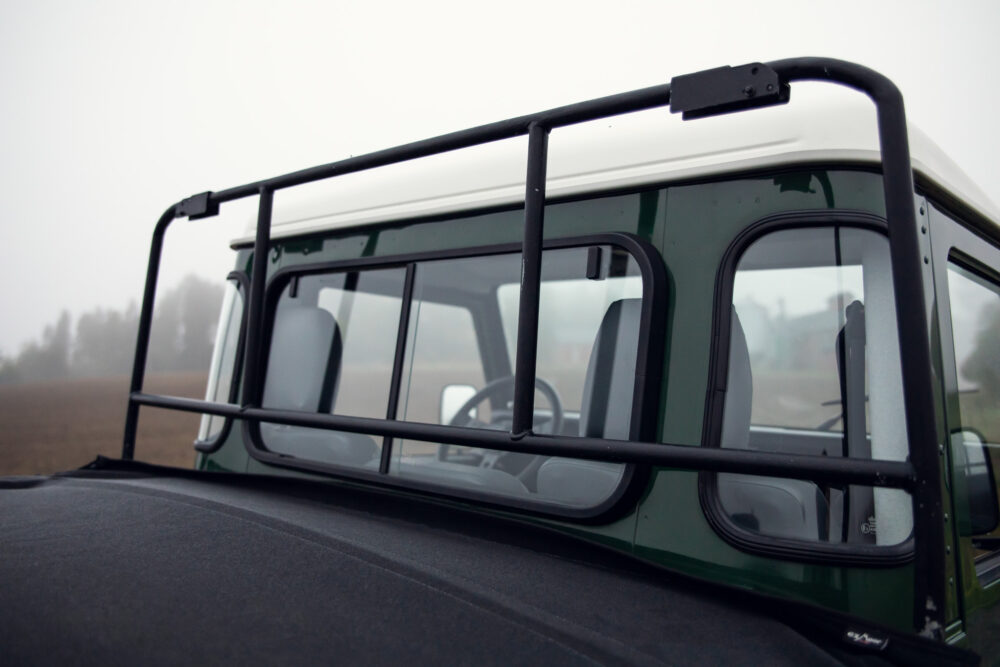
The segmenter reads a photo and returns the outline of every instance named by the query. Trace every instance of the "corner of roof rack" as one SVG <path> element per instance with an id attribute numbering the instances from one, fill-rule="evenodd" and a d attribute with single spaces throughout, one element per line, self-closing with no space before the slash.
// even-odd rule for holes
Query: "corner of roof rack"
<path id="1" fill-rule="evenodd" d="M 176 208 L 176 217 L 187 217 L 192 220 L 216 216 L 219 212 L 219 203 L 212 200 L 212 191 L 207 191 L 189 197 L 181 201 Z"/>
<path id="2" fill-rule="evenodd" d="M 782 80 L 777 71 L 767 65 L 757 62 L 734 67 L 726 66 L 675 77 L 671 80 L 670 109 L 672 113 L 682 113 L 682 118 L 686 120 L 741 111 L 748 109 L 787 103 L 791 94 L 788 82 Z"/>

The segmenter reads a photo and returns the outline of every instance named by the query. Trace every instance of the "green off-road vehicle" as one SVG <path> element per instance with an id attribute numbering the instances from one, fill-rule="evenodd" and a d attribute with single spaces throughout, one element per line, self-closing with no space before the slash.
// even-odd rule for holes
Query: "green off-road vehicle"
<path id="1" fill-rule="evenodd" d="M 520 117 L 183 200 L 166 210 L 154 231 L 121 460 L 102 459 L 72 474 L 0 480 L 0 649 L 9 663 L 309 663 L 961 664 L 998 661 L 1000 633 L 1000 523 L 996 460 L 1000 443 L 1000 213 L 936 147 L 906 123 L 901 93 L 886 78 L 864 67 L 827 59 L 795 59 L 699 72 L 658 86 Z M 259 214 L 248 236 L 237 239 L 205 401 L 146 393 L 143 386 L 163 236 L 175 218 L 211 218 L 237 199 L 256 199 Z M 194 471 L 135 462 L 137 421 L 149 406 L 203 414 Z M 808 84 L 803 100 L 789 98 L 803 81 L 834 82 L 857 90 L 856 105 L 824 96 L 825 85 Z"/>

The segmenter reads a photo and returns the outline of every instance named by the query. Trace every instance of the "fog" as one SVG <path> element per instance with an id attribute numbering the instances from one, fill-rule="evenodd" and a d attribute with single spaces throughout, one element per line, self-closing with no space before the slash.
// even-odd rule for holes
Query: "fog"
<path id="1" fill-rule="evenodd" d="M 722 65 L 805 55 L 823 55 L 861 62 L 892 77 L 904 92 L 909 115 L 997 202 L 1000 198 L 992 157 L 1000 153 L 1000 135 L 993 121 L 998 95 L 992 78 L 1000 68 L 1000 2 L 842 2 L 838 4 L 791 2 L 551 2 L 455 3 L 217 2 L 134 3 L 117 0 L 84 3 L 41 0 L 0 5 L 0 139 L 1 145 L 0 245 L 7 253 L 0 267 L 0 354 L 13 355 L 67 309 L 74 318 L 99 306 L 122 310 L 140 298 L 151 230 L 162 209 L 183 197 L 515 115 L 667 81 L 673 75 Z M 191 272 L 221 284 L 231 258 L 213 251 L 240 232 L 254 211 L 230 205 L 222 222 L 183 223 L 188 238 L 171 238 L 174 251 L 162 278 L 166 289 Z"/>

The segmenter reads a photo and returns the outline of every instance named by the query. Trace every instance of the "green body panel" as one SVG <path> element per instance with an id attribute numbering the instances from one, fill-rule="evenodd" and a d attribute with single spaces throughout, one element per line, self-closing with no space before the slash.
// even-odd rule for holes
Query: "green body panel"
<path id="1" fill-rule="evenodd" d="M 523 237 L 523 213 L 521 209 L 510 209 L 452 219 L 402 223 L 360 230 L 351 230 L 327 237 L 277 242 L 271 264 L 274 269 L 305 264 L 329 262 L 370 257 L 388 257 L 492 245 L 520 243 Z M 665 190 L 652 191 L 580 201 L 571 201 L 547 206 L 544 236 L 549 239 L 613 232 L 626 232 L 640 236 L 657 244 L 663 232 L 662 204 Z"/>
<path id="2" fill-rule="evenodd" d="M 698 473 L 660 469 L 655 483 L 641 505 L 635 543 L 635 554 L 642 558 L 700 578 L 756 590 L 782 597 L 796 599 L 847 612 L 907 631 L 912 627 L 912 607 L 913 571 L 911 565 L 883 568 L 839 567 L 768 558 L 742 551 L 724 542 L 708 523 L 698 501 Z"/>
<path id="3" fill-rule="evenodd" d="M 843 168 L 835 170 L 804 170 L 746 176 L 719 181 L 671 185 L 640 192 L 549 204 L 546 209 L 545 238 L 571 237 L 604 232 L 631 232 L 651 242 L 660 252 L 668 272 L 667 325 L 660 415 L 660 441 L 691 446 L 702 446 L 717 274 L 722 256 L 738 234 L 754 221 L 782 212 L 832 209 L 864 211 L 884 216 L 882 180 L 875 172 Z M 483 509 L 553 526 L 693 576 L 821 605 L 912 632 L 913 567 L 909 564 L 880 567 L 850 567 L 783 560 L 743 551 L 727 543 L 708 523 L 698 498 L 698 473 L 656 469 L 638 506 L 630 513 L 605 525 L 588 525 L 520 515 L 511 511 Z M 284 267 L 374 256 L 382 257 L 522 241 L 523 211 L 516 208 L 445 220 L 410 222 L 332 232 L 327 236 L 276 242 L 268 273 Z M 219 451 L 199 457 L 199 467 L 325 479 L 335 483 L 355 484 L 263 464 L 247 456 L 238 422 Z M 249 266 L 250 250 L 243 250 L 239 265 Z M 467 503 L 437 498 L 436 502 Z"/>

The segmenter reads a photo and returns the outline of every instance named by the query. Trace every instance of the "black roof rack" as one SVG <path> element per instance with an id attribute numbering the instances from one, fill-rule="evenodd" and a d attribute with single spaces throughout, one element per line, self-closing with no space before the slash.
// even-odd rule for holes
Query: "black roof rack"
<path id="1" fill-rule="evenodd" d="M 143 405 L 260 421 L 437 441 L 450 444 L 474 444 L 502 450 L 709 471 L 736 472 L 905 489 L 911 494 L 914 520 L 914 631 L 925 636 L 941 638 L 945 614 L 944 547 L 941 501 L 941 480 L 927 323 L 921 267 L 914 203 L 914 189 L 903 100 L 898 88 L 886 77 L 865 67 L 835 59 L 799 58 L 721 68 L 677 77 L 670 83 L 574 104 L 464 130 L 219 191 L 201 193 L 169 207 L 157 222 L 152 240 L 127 411 L 122 458 L 133 459 L 139 407 Z M 619 114 L 666 106 L 688 119 L 788 102 L 793 81 L 818 80 L 846 85 L 868 95 L 876 103 L 885 200 L 901 355 L 909 451 L 909 462 L 794 455 L 533 434 L 530 430 L 533 414 L 543 218 L 544 212 L 548 134 L 552 129 Z M 275 190 L 522 135 L 529 135 L 521 295 L 516 347 L 513 425 L 509 433 L 455 427 L 276 410 L 262 408 L 264 294 L 273 197 Z M 201 218 L 216 214 L 221 203 L 258 195 L 259 207 L 250 286 L 243 395 L 241 406 L 142 393 L 163 235 L 176 217 Z"/>

